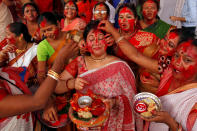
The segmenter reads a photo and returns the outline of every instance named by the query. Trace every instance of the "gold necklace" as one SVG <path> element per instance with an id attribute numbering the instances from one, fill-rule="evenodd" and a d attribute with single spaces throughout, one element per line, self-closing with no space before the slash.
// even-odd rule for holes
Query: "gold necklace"
<path id="1" fill-rule="evenodd" d="M 90 59 L 96 62 L 100 62 L 105 60 L 107 56 L 106 54 L 106 56 L 102 57 L 104 58 L 96 59 L 90 56 L 89 58 L 92 58 Z"/>
<path id="2" fill-rule="evenodd" d="M 25 48 L 26 49 L 16 49 L 16 51 L 15 51 L 18 55 L 26 51 L 27 47 L 27 44 Z"/>

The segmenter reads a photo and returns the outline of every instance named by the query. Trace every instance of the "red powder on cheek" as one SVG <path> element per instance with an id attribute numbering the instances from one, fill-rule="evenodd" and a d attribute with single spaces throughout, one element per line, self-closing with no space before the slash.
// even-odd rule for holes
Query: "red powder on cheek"
<path id="1" fill-rule="evenodd" d="M 44 18 L 42 22 L 41 20 L 40 26 L 43 28 L 46 26 L 47 22 L 46 18 Z"/>
<path id="2" fill-rule="evenodd" d="M 11 37 L 6 39 L 9 41 L 9 44 L 15 44 L 16 42 L 15 38 Z"/>
<path id="3" fill-rule="evenodd" d="M 54 33 L 55 38 L 57 38 L 59 34 L 59 29 L 58 28 L 54 31 L 53 35 Z"/>
<path id="4" fill-rule="evenodd" d="M 87 48 L 90 53 L 93 53 L 92 46 L 93 46 L 93 42 L 87 42 Z"/>
<path id="5" fill-rule="evenodd" d="M 196 73 L 195 68 L 196 67 L 192 65 L 190 66 L 186 69 L 183 70 L 183 76 L 184 80 L 187 79 L 192 78 Z"/>
<path id="6" fill-rule="evenodd" d="M 68 10 L 64 10 L 64 15 L 65 17 L 68 13 Z"/>

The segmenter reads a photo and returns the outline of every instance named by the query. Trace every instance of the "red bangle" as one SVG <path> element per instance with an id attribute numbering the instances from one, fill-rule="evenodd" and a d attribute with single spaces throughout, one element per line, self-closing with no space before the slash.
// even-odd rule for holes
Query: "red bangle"
<path id="1" fill-rule="evenodd" d="M 68 87 L 68 81 L 72 79 L 73 78 L 70 78 L 66 80 L 66 87 L 69 91 L 70 89 Z"/>

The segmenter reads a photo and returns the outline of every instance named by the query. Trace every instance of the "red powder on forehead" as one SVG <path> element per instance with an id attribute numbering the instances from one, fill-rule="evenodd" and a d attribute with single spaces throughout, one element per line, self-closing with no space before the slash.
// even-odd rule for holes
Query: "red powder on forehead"
<path id="1" fill-rule="evenodd" d="M 150 3 L 156 3 L 152 0 L 148 0 L 145 2 Z"/>
<path id="2" fill-rule="evenodd" d="M 180 45 L 180 49 L 181 47 L 183 51 L 186 52 L 187 50 L 190 46 L 192 42 L 192 40 L 188 40 L 190 41 L 185 42 Z"/>
<path id="3" fill-rule="evenodd" d="M 31 5 L 27 5 L 26 7 L 33 7 Z"/>
<path id="4" fill-rule="evenodd" d="M 98 5 L 101 7 L 103 7 L 105 5 L 102 3 Z"/>
<path id="5" fill-rule="evenodd" d="M 74 2 L 70 1 L 69 0 L 68 5 L 73 5 L 73 3 Z"/>
<path id="6" fill-rule="evenodd" d="M 95 35 L 95 42 L 88 42 L 87 45 L 88 50 L 90 53 L 94 53 L 93 52 L 92 48 L 93 44 L 99 44 L 99 41 L 103 44 L 105 44 L 105 48 L 104 48 L 106 52 L 107 46 L 107 44 L 104 38 L 103 40 L 98 40 L 98 36 L 101 31 L 98 29 L 94 30 L 93 32 Z"/>
<path id="7" fill-rule="evenodd" d="M 121 9 L 120 14 L 123 13 L 128 13 L 132 15 L 133 15 L 133 12 L 129 9 L 126 7 L 125 7 Z"/>
<path id="8" fill-rule="evenodd" d="M 177 33 L 173 32 L 169 34 L 169 39 L 174 39 L 179 35 Z"/>
<path id="9" fill-rule="evenodd" d="M 40 26 L 43 28 L 46 26 L 47 22 L 46 18 L 44 18 L 42 22 L 41 20 Z"/>

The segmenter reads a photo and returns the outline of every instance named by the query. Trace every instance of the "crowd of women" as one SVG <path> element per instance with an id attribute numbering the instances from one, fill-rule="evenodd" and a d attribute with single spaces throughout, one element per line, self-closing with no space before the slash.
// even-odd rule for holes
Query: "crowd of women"
<path id="1" fill-rule="evenodd" d="M 109 116 L 107 120 L 102 126 L 91 128 L 76 127 L 73 123 L 69 123 L 65 126 L 54 130 L 91 130 L 114 131 L 166 131 L 170 130 L 175 131 L 196 131 L 197 129 L 197 90 L 197 41 L 194 34 L 193 27 L 189 28 L 180 29 L 161 20 L 158 14 L 160 7 L 160 0 L 142 0 L 135 2 L 135 6 L 131 1 L 113 1 L 114 3 L 104 0 L 84 0 L 80 1 L 64 0 L 64 9 L 60 0 L 36 1 L 18 1 L 0 0 L 0 83 L 0 131 L 36 131 L 53 130 L 45 126 L 38 120 L 38 115 L 41 109 L 43 113 L 41 119 L 48 121 L 58 121 L 58 116 L 57 109 L 67 106 L 74 92 L 86 93 L 90 90 L 96 95 L 102 96 L 103 101 L 107 101 L 109 105 Z M 162 110 L 153 112 L 154 117 L 148 118 L 140 117 L 134 113 L 133 103 L 133 97 L 139 92 L 149 92 L 155 94 L 160 98 L 162 105 Z"/>

